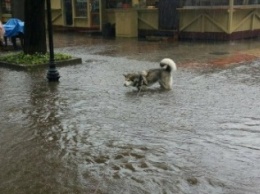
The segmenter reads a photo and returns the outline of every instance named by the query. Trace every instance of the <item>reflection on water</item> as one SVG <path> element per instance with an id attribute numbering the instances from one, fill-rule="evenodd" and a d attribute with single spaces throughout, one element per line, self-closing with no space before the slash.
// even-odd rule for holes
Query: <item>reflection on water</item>
<path id="1" fill-rule="evenodd" d="M 142 91 L 138 96 L 136 90 L 123 87 L 123 72 L 155 67 L 158 63 L 144 61 L 132 60 L 120 57 L 102 56 L 96 58 L 99 45 L 94 53 L 89 53 L 87 48 L 80 46 L 76 53 L 86 62 L 82 65 L 58 68 L 62 78 L 59 83 L 47 83 L 44 79 L 46 71 L 26 73 L 0 69 L 1 110 L 0 115 L 0 189 L 1 193 L 107 193 L 111 194 L 128 193 L 257 193 L 259 189 L 259 166 L 260 133 L 259 100 L 259 62 L 220 70 L 213 69 L 209 72 L 191 71 L 182 68 L 174 74 L 174 91 L 160 91 L 156 87 Z M 68 53 L 71 48 L 59 49 Z"/>

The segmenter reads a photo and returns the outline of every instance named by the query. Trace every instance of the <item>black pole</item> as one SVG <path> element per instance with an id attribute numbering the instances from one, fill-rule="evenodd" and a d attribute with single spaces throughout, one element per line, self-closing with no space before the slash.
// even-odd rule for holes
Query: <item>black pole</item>
<path id="1" fill-rule="evenodd" d="M 51 13 L 51 5 L 50 0 L 46 0 L 47 12 L 47 22 L 48 30 L 49 48 L 50 57 L 49 62 L 49 66 L 47 74 L 47 79 L 50 81 L 59 81 L 60 76 L 58 71 L 57 71 L 55 62 L 54 57 L 53 40 L 52 20 Z"/>

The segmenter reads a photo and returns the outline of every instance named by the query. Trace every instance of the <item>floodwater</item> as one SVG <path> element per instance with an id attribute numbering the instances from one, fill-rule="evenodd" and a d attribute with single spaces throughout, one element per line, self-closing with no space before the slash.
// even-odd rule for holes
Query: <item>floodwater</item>
<path id="1" fill-rule="evenodd" d="M 260 61 L 257 60 L 232 66 L 218 67 L 199 65 L 193 67 L 184 63 L 194 61 L 203 63 L 216 57 L 214 53 L 228 54 L 239 49 L 255 49 L 258 45 L 253 41 L 240 41 L 231 43 L 151 42 L 127 39 L 107 40 L 97 37 L 63 35 L 55 36 L 56 51 L 68 53 L 82 58 L 83 64 L 57 68 L 61 76 L 59 83 L 48 83 L 45 78 L 47 68 L 31 72 L 17 71 L 0 68 L 0 178 L 0 193 L 17 193 L 21 194 L 38 193 L 144 194 L 152 193 L 157 194 L 254 194 L 260 192 L 260 100 L 259 84 L 260 80 Z M 123 87 L 123 73 L 157 67 L 159 60 L 164 57 L 175 58 L 179 69 L 174 74 L 174 89 L 170 91 L 161 91 L 157 85 L 137 93 L 135 89 Z"/>

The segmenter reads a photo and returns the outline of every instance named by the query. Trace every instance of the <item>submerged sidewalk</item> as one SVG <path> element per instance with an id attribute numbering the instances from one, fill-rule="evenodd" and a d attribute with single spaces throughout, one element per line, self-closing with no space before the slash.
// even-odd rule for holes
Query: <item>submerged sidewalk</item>
<path id="1" fill-rule="evenodd" d="M 161 56 L 172 58 L 181 67 L 218 67 L 223 68 L 235 64 L 242 63 L 246 63 L 260 59 L 260 38 L 231 41 L 176 41 L 172 42 L 166 41 L 146 41 L 130 38 L 125 38 L 105 39 L 99 36 L 92 36 L 82 33 L 68 33 L 54 32 L 54 46 L 57 48 L 79 46 L 86 47 L 89 52 L 97 55 L 101 55 L 117 57 L 126 57 L 131 59 L 153 61 L 155 62 L 160 60 Z"/>
<path id="2" fill-rule="evenodd" d="M 141 40 L 134 38 L 124 38 L 106 39 L 101 36 L 92 36 L 88 34 L 75 32 L 54 32 L 54 45 L 55 49 L 67 47 L 69 48 L 78 47 L 84 48 L 85 52 L 96 55 L 99 55 L 115 57 L 125 57 L 131 59 L 142 61 L 149 61 L 156 62 L 160 61 L 162 56 L 172 58 L 177 63 L 178 67 L 189 68 L 226 68 L 233 65 L 241 63 L 247 63 L 258 60 L 260 59 L 260 38 L 231 41 L 175 41 L 171 42 L 166 40 L 157 41 Z M 76 56 L 74 49 L 70 49 L 69 53 Z M 2 54 L 9 53 L 7 52 L 2 52 Z"/>
<path id="3" fill-rule="evenodd" d="M 228 66 L 236 65 L 242 63 L 249 63 L 260 59 L 260 48 L 254 48 L 256 49 L 246 50 L 236 51 L 228 53 L 216 53 L 216 55 L 220 55 L 219 56 L 212 59 L 210 58 L 202 62 L 201 60 L 196 61 L 195 59 L 193 62 L 182 63 L 181 65 L 185 67 L 191 67 L 189 68 L 196 67 L 202 67 L 202 66 L 206 67 L 225 68 L 230 67 Z"/>

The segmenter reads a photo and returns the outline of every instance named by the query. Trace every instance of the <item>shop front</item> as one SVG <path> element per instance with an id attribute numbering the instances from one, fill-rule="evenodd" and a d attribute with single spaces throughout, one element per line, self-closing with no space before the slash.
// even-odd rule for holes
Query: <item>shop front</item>
<path id="1" fill-rule="evenodd" d="M 171 33 L 177 30 L 178 26 L 178 14 L 177 9 L 179 0 L 52 0 L 52 14 L 54 27 L 63 27 L 75 29 L 89 30 L 87 31 L 96 30 L 102 32 L 103 28 L 109 24 L 115 28 L 115 37 L 137 37 L 141 33 L 155 33 L 161 31 L 166 31 Z"/>
<path id="2" fill-rule="evenodd" d="M 148 35 L 164 33 L 172 35 L 172 33 L 177 31 L 178 27 L 178 13 L 177 11 L 179 0 L 51 0 L 52 16 L 52 20 L 54 29 L 67 29 L 80 31 L 103 32 L 103 28 L 108 24 L 115 28 L 115 37 L 137 37 L 141 34 Z M 5 21 L 12 17 L 17 16 L 18 11 L 14 9 L 14 2 L 21 2 L 23 1 L 1 0 L 1 11 L 2 21 Z M 17 3 L 17 8 L 20 8 Z"/>
<path id="3" fill-rule="evenodd" d="M 65 28 L 91 30 L 101 30 L 100 25 L 101 27 L 101 14 L 100 9 L 101 11 L 102 1 L 100 0 L 53 0 L 51 1 L 52 7 L 52 21 L 55 28 L 60 28 L 58 27 Z"/>
<path id="4" fill-rule="evenodd" d="M 179 38 L 184 39 L 218 39 L 223 40 L 248 38 L 260 36 L 260 0 L 52 0 L 53 8 L 53 24 L 57 26 L 62 26 L 87 29 L 89 30 L 93 29 L 102 32 L 104 25 L 109 24 L 115 28 L 115 37 L 137 37 L 141 35 L 159 35 L 174 36 L 178 34 Z"/>
<path id="5" fill-rule="evenodd" d="M 180 4 L 179 13 L 180 18 L 179 23 L 179 37 L 186 39 L 209 39 L 228 40 L 235 39 L 250 38 L 260 36 L 260 0 L 181 0 Z"/>
<path id="6" fill-rule="evenodd" d="M 132 0 L 127 1 L 111 0 L 107 0 L 107 4 L 105 14 L 104 21 L 115 25 L 115 33 L 116 37 L 138 37 L 139 29 L 150 30 L 158 30 L 158 1 Z"/>
<path id="7" fill-rule="evenodd" d="M 178 0 L 130 0 L 126 1 L 118 0 L 107 0 L 107 3 L 105 11 L 105 16 L 103 20 L 104 22 L 108 22 L 114 24 L 115 26 L 116 37 L 133 37 L 155 35 L 159 35 L 174 36 L 178 29 L 178 12 L 177 10 L 179 2 Z"/>
<path id="8" fill-rule="evenodd" d="M 260 36 L 260 0 L 51 0 L 52 14 L 52 20 L 54 28 L 65 28 L 75 30 L 100 32 L 104 32 L 106 27 L 113 28 L 115 37 L 136 37 L 153 35 L 156 36 L 168 36 L 172 37 L 177 36 L 182 39 L 220 39 L 224 40 L 235 39 L 248 38 Z M 1 0 L 1 20 L 5 23 L 10 17 L 17 16 L 18 10 L 13 8 L 19 8 L 19 4 L 14 4 L 14 2 L 21 2 L 23 1 Z"/>

